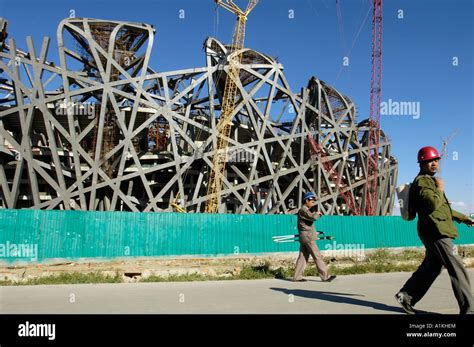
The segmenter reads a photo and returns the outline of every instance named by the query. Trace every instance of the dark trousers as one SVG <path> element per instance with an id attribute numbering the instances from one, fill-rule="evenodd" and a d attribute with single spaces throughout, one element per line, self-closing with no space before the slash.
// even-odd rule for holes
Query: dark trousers
<path id="1" fill-rule="evenodd" d="M 443 238 L 436 240 L 430 240 L 419 237 L 426 248 L 426 252 L 425 257 L 422 263 L 405 284 L 401 290 L 405 292 L 412 297 L 411 304 L 414 305 L 421 300 L 441 272 L 443 266 L 446 268 L 450 277 L 453 290 L 460 309 L 460 314 L 472 313 L 474 308 L 469 277 L 460 257 L 455 255 L 453 251 L 453 245 L 450 238 Z"/>

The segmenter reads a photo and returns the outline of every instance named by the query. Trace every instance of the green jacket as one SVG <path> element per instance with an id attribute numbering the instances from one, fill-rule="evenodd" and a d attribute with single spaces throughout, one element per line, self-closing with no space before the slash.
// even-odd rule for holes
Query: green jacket
<path id="1" fill-rule="evenodd" d="M 457 229 L 453 221 L 461 222 L 466 216 L 454 210 L 452 210 L 444 193 L 437 189 L 434 177 L 420 172 L 413 182 L 410 194 L 410 204 L 414 203 L 414 208 L 418 215 L 418 222 L 417 227 L 419 235 L 431 239 L 438 239 L 446 236 L 452 238 L 457 238 L 458 234 Z"/>

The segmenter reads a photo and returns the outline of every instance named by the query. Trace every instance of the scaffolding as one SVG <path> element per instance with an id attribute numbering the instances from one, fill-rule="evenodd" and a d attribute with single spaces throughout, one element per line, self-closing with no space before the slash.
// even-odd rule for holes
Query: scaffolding
<path id="1" fill-rule="evenodd" d="M 39 45 L 27 38 L 27 51 L 20 50 L 13 39 L 3 41 L 0 58 L 0 206 L 4 208 L 152 211 L 159 212 L 177 210 L 173 205 L 179 197 L 179 207 L 188 212 L 203 212 L 210 197 L 208 190 L 210 176 L 217 151 L 217 116 L 222 113 L 227 60 L 232 48 L 211 37 L 204 41 L 206 65 L 190 69 L 157 72 L 149 64 L 154 34 L 153 26 L 147 24 L 82 18 L 67 18 L 58 25 L 58 62 L 48 61 L 49 38 Z M 274 58 L 246 47 L 241 50 L 241 71 L 236 91 L 241 99 L 235 106 L 228 136 L 227 159 L 219 195 L 219 213 L 254 214 L 290 213 L 301 206 L 301 196 L 308 190 L 317 194 L 317 209 L 325 214 L 350 215 L 355 208 L 364 211 L 366 197 L 369 120 L 357 121 L 355 104 L 333 87 L 313 76 L 307 85 L 295 91 L 287 83 L 282 64 Z M 397 162 L 391 153 L 391 142 L 380 129 L 377 204 L 376 215 L 388 215 L 392 212 L 397 175 Z M 312 157 L 308 134 L 322 148 L 334 171 L 344 184 L 344 191 L 353 198 L 354 207 L 349 207 L 339 193 L 340 189 L 320 161 Z M 42 80 L 18 73 L 20 69 L 42 73 Z M 57 104 L 65 102 L 74 105 L 66 112 Z M 114 50 L 115 42 L 125 42 L 119 50 Z M 99 38 L 102 26 L 108 40 Z M 83 110 L 91 110 L 94 115 L 84 114 Z M 149 146 L 150 138 L 154 139 L 154 146 Z"/>

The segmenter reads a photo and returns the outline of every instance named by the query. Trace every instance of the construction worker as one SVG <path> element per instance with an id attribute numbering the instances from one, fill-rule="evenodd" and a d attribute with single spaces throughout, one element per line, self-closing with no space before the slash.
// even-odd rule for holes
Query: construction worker
<path id="1" fill-rule="evenodd" d="M 470 284 L 469 277 L 463 265 L 461 258 L 454 253 L 452 241 L 459 235 L 453 220 L 470 226 L 474 226 L 474 221 L 461 213 L 452 210 L 444 192 L 444 183 L 442 179 L 434 176 L 439 168 L 439 162 L 440 156 L 434 147 L 422 147 L 418 153 L 418 162 L 421 170 L 411 185 L 409 203 L 418 215 L 418 222 L 417 226 L 418 234 L 426 249 L 425 257 L 422 263 L 395 297 L 407 314 L 415 314 L 413 307 L 423 297 L 440 273 L 444 265 L 451 279 L 453 291 L 459 305 L 461 314 L 473 313 L 473 301 Z"/>
<path id="2" fill-rule="evenodd" d="M 323 260 L 322 256 L 315 242 L 318 239 L 314 224 L 314 222 L 322 215 L 321 212 L 314 212 L 310 210 L 316 205 L 316 197 L 314 193 L 308 191 L 303 198 L 303 205 L 299 211 L 297 222 L 299 235 L 300 249 L 299 255 L 296 264 L 293 281 L 300 282 L 306 281 L 302 276 L 309 257 L 311 255 L 317 267 L 320 277 L 323 282 L 330 282 L 336 278 L 336 276 L 330 276 L 326 265 Z"/>

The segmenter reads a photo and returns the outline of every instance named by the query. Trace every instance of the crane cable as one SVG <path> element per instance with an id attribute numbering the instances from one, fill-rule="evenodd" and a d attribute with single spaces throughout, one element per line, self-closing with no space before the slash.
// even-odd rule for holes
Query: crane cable
<path id="1" fill-rule="evenodd" d="M 350 59 L 351 54 L 354 47 L 369 16 L 373 7 L 372 3 L 368 0 L 369 4 L 369 8 L 368 9 L 365 17 L 361 23 L 358 30 L 346 55 L 345 54 L 345 58 Z M 347 66 L 348 78 L 348 91 L 347 95 L 351 96 L 352 84 L 350 64 L 349 61 L 347 65 L 342 64 L 335 79 L 336 83 L 339 79 L 345 66 Z M 338 20 L 340 21 L 339 30 L 344 30 L 343 23 L 342 14 L 339 2 L 340 1 L 336 0 L 336 8 L 338 16 Z M 345 40 L 343 32 L 341 36 L 343 41 L 345 47 Z"/>
<path id="2" fill-rule="evenodd" d="M 216 2 L 214 17 L 214 37 L 217 38 L 219 25 L 219 6 Z"/>
<path id="3" fill-rule="evenodd" d="M 366 22 L 368 18 L 370 13 L 371 13 L 372 5 L 370 5 L 367 11 L 366 15 L 361 24 L 352 42 L 352 44 L 346 56 L 349 57 L 350 57 L 351 54 L 354 47 Z M 336 82 L 338 80 L 341 74 L 343 67 L 341 67 L 336 78 Z"/>
<path id="4" fill-rule="evenodd" d="M 342 13 L 340 6 L 339 0 L 336 0 L 336 10 L 338 22 L 339 32 L 341 39 L 342 51 L 345 51 L 346 45 L 344 31 L 344 26 L 343 22 Z"/>
<path id="5" fill-rule="evenodd" d="M 214 31 L 214 36 L 217 40 L 218 31 L 219 27 L 219 5 L 216 3 L 214 14 Z M 179 190 L 174 200 L 171 204 L 174 207 L 180 212 L 185 212 L 185 211 L 180 205 L 179 207 L 178 201 L 180 198 L 180 193 Z M 183 179 L 184 184 L 186 181 L 187 176 L 189 172 L 189 168 L 188 168 L 185 173 Z M 202 128 L 199 128 L 196 138 L 200 138 L 200 136 L 203 130 Z M 222 70 L 218 72 L 217 79 L 218 80 L 220 79 L 222 72 Z M 193 156 L 196 157 L 199 151 L 195 151 Z"/>
<path id="6" fill-rule="evenodd" d="M 343 55 L 346 50 L 346 42 L 344 32 L 344 25 L 343 20 L 342 13 L 339 0 L 336 0 L 336 10 L 338 22 L 338 24 L 341 40 L 341 44 L 342 48 L 341 49 L 343 53 Z M 350 69 L 348 69 L 349 88 L 349 93 L 350 95 L 351 85 L 351 78 Z M 351 66 L 350 65 L 349 60 L 347 63 L 347 67 Z M 343 64 L 340 69 L 340 73 L 342 70 L 342 66 L 346 66 Z M 347 55 L 344 58 L 350 59 Z"/>

